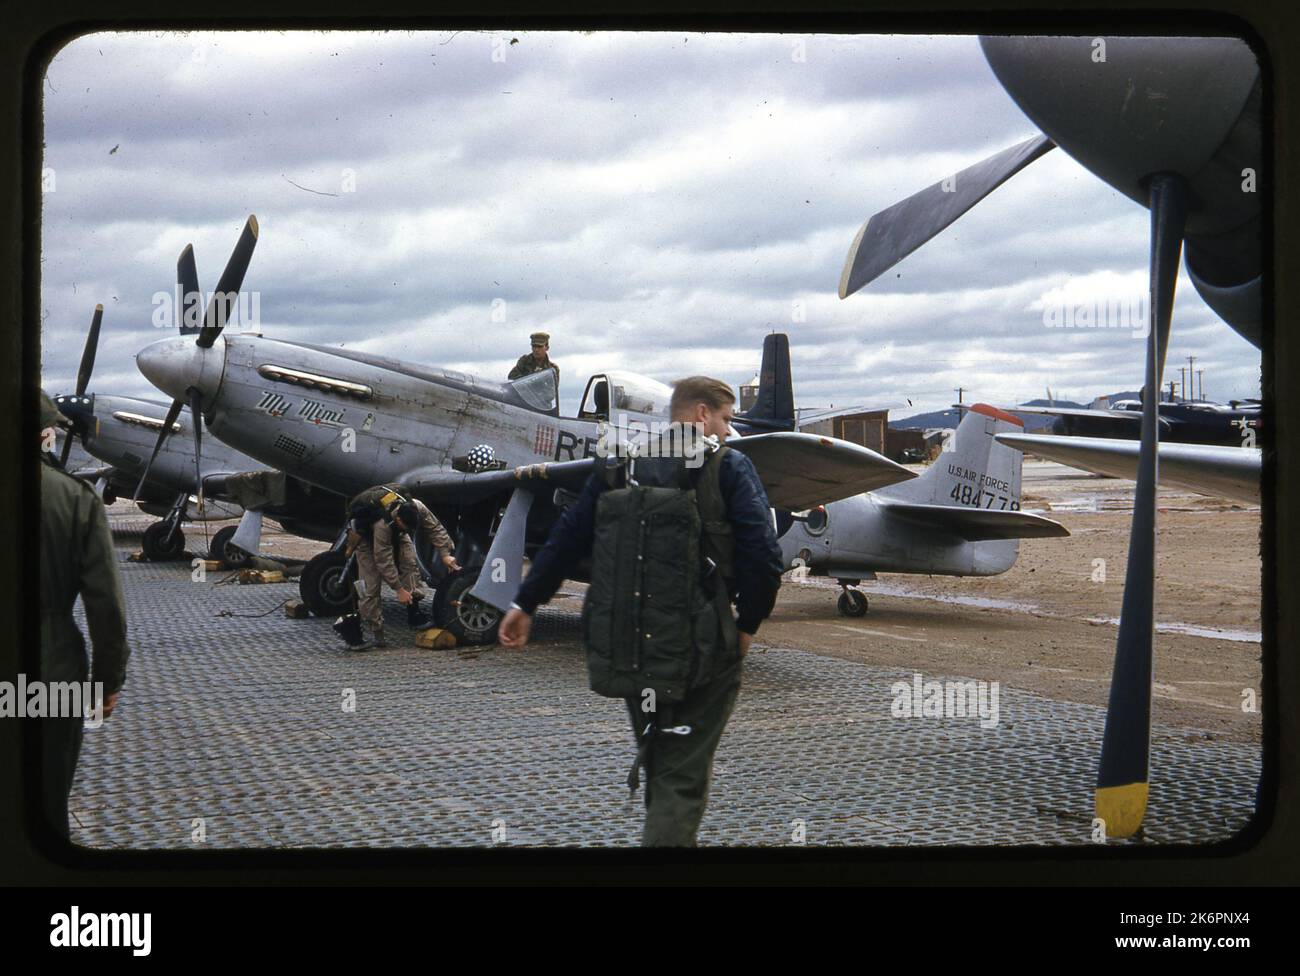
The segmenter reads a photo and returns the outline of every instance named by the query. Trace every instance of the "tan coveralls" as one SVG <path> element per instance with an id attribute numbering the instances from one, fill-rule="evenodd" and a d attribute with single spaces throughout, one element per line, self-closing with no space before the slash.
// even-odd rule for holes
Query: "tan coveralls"
<path id="1" fill-rule="evenodd" d="M 374 523 L 370 539 L 362 537 L 356 547 L 358 570 L 366 592 L 359 602 L 359 614 L 374 632 L 383 632 L 381 592 L 383 582 L 395 591 L 403 587 L 416 598 L 422 597 L 418 564 L 412 539 L 406 532 L 398 531 L 399 543 L 394 547 L 394 531 L 387 521 L 380 519 Z M 421 501 L 414 500 L 420 519 L 419 531 L 436 550 L 439 560 L 454 551 L 454 543 L 441 523 Z"/>

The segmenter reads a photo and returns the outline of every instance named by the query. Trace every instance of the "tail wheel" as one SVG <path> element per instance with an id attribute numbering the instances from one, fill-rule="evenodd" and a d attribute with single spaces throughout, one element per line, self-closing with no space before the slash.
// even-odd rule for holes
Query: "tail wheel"
<path id="1" fill-rule="evenodd" d="M 452 573 L 439 586 L 434 597 L 433 612 L 438 626 L 451 632 L 461 644 L 476 645 L 492 644 L 496 642 L 499 626 L 503 616 L 502 611 L 468 594 L 477 580 L 482 566 Z"/>
<path id="2" fill-rule="evenodd" d="M 837 605 L 840 613 L 849 617 L 861 617 L 867 614 L 868 608 L 868 601 L 865 595 L 857 590 L 846 590 L 839 596 Z"/>
<path id="3" fill-rule="evenodd" d="M 208 553 L 210 559 L 219 561 L 227 568 L 241 568 L 250 564 L 252 558 L 250 554 L 232 544 L 232 540 L 237 530 L 237 526 L 226 526 L 213 535 Z"/>
<path id="4" fill-rule="evenodd" d="M 142 547 L 145 557 L 151 561 L 168 561 L 180 558 L 185 550 L 185 540 L 183 532 L 178 526 L 168 536 L 168 525 L 165 520 L 153 524 L 146 529 L 143 536 Z"/>
<path id="5" fill-rule="evenodd" d="M 353 604 L 352 580 L 348 568 L 349 558 L 342 551 L 326 551 L 312 558 L 304 568 L 299 581 L 301 598 L 314 615 L 325 617 L 336 616 L 350 612 Z"/>

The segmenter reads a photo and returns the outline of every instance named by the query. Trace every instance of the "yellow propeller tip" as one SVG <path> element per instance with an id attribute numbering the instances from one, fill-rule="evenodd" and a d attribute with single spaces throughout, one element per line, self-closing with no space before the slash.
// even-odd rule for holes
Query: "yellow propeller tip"
<path id="1" fill-rule="evenodd" d="M 1149 782 L 1141 782 L 1112 787 L 1098 788 L 1095 794 L 1095 809 L 1097 818 L 1101 820 L 1107 837 L 1124 838 L 1133 836 L 1142 825 L 1148 800 Z"/>

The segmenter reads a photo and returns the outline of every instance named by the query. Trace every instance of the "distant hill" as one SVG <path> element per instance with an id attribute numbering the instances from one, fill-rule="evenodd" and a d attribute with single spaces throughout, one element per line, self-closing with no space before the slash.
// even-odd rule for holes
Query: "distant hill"
<path id="1" fill-rule="evenodd" d="M 889 427 L 896 429 L 956 428 L 960 422 L 962 412 L 954 407 L 947 410 L 925 413 L 890 421 Z M 1034 432 L 1051 427 L 1054 417 L 1032 414 L 1018 414 L 1012 409 L 1011 414 L 1019 417 L 1024 423 L 1026 432 Z M 1064 407 L 1077 407 L 1081 405 L 1072 402 L 1057 400 L 1054 405 Z M 1032 406 L 1051 406 L 1046 400 L 1029 402 L 1024 405 Z"/>

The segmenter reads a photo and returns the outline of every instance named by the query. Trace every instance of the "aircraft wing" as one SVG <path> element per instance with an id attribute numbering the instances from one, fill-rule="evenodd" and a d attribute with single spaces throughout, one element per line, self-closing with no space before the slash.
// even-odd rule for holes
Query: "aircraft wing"
<path id="1" fill-rule="evenodd" d="M 754 464 L 773 507 L 796 511 L 870 491 L 916 477 L 915 473 L 867 448 L 839 439 L 797 432 L 775 432 L 727 440 L 727 446 L 746 454 Z"/>
<path id="2" fill-rule="evenodd" d="M 579 492 L 594 469 L 595 458 L 571 461 L 550 462 L 476 473 L 458 471 L 448 467 L 432 466 L 416 469 L 400 477 L 396 482 L 425 503 L 471 503 L 510 491 L 521 485 L 536 489 L 548 486 Z"/>
<path id="3" fill-rule="evenodd" d="M 1046 517 L 1020 511 L 1007 511 L 981 508 L 902 502 L 881 498 L 879 502 L 886 512 L 918 523 L 925 526 L 942 530 L 970 542 L 1032 538 L 1063 537 L 1071 534 L 1064 525 Z"/>
<path id="4" fill-rule="evenodd" d="M 1160 484 L 1179 487 L 1202 494 L 1227 497 L 1254 503 L 1259 503 L 1262 456 L 1259 449 L 1161 442 L 1158 447 L 1158 476 Z M 1140 445 L 1139 441 L 1103 438 L 1016 434 L 997 434 L 995 439 L 1019 450 L 1050 460 L 1103 475 L 1132 480 L 1136 479 Z"/>
<path id="5" fill-rule="evenodd" d="M 1140 428 L 1142 413 L 1135 411 L 1108 409 L 1025 406 L 1006 407 L 1007 412 L 1053 416 L 1096 418 L 1100 419 L 1129 421 Z M 1173 422 L 1165 417 L 1157 417 L 1162 431 L 1170 430 Z"/>

